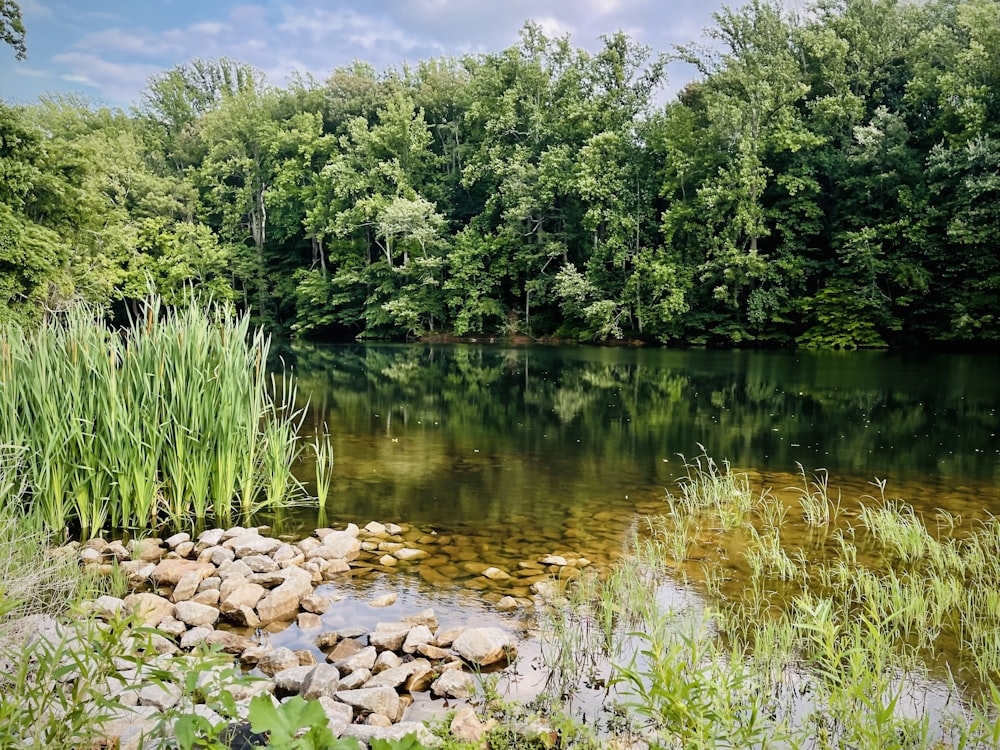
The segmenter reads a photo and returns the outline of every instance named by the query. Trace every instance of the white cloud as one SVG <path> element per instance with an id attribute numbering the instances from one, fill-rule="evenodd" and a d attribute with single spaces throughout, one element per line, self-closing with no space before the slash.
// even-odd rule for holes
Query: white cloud
<path id="1" fill-rule="evenodd" d="M 63 80 L 85 84 L 99 89 L 102 95 L 112 100 L 129 101 L 136 99 L 149 77 L 161 70 L 160 66 L 133 62 L 113 62 L 90 53 L 78 52 L 70 52 L 57 55 L 51 59 L 57 64 L 70 70 L 62 75 Z"/>
<path id="2" fill-rule="evenodd" d="M 14 68 L 15 72 L 19 75 L 35 78 L 51 78 L 52 74 L 48 71 L 38 69 L 29 67 L 23 64 L 20 64 Z"/>

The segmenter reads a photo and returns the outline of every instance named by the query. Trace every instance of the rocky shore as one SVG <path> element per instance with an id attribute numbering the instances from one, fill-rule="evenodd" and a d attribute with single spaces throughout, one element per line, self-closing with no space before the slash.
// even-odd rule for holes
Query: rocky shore
<path id="1" fill-rule="evenodd" d="M 86 605 L 92 615 L 108 623 L 125 614 L 138 624 L 156 628 L 152 634 L 134 641 L 143 651 L 141 660 L 126 660 L 114 680 L 108 680 L 106 694 L 116 709 L 102 728 L 110 746 L 133 748 L 184 700 L 192 700 L 177 682 L 161 677 L 196 670 L 201 696 L 227 691 L 243 710 L 255 695 L 270 695 L 275 703 L 296 696 L 319 703 L 335 736 L 368 741 L 374 738 L 398 738 L 415 731 L 426 744 L 434 742 L 423 722 L 409 720 L 406 711 L 418 694 L 447 699 L 460 707 L 452 728 L 460 737 L 476 739 L 484 729 L 464 700 L 473 694 L 476 672 L 509 662 L 518 652 L 512 635 L 499 627 L 441 627 L 432 608 L 395 620 L 388 618 L 370 630 L 358 627 L 325 630 L 322 615 L 339 596 L 335 583 L 347 581 L 358 568 L 406 566 L 428 555 L 407 536 L 407 527 L 372 522 L 361 529 L 352 523 L 343 529 L 318 529 L 313 536 L 293 542 L 269 536 L 266 529 L 236 527 L 204 531 L 195 538 L 186 533 L 126 543 L 96 539 L 57 550 L 101 571 L 122 570 L 134 592 L 122 598 L 102 596 Z M 588 561 L 549 554 L 527 564 L 521 579 L 535 596 L 551 596 L 559 590 L 559 571 L 572 578 Z M 312 650 L 270 646 L 270 635 L 294 622 L 303 633 L 315 633 Z M 207 649 L 227 655 L 229 663 L 206 668 L 191 662 Z M 190 708 L 216 726 L 225 720 L 203 702 Z M 510 573 L 483 563 L 480 575 L 486 579 L 511 579 Z M 531 603 L 530 599 L 505 596 L 496 606 L 510 610 Z M 377 608 L 393 605 L 394 593 L 368 602 Z M 53 622 L 34 628 L 36 638 L 54 630 Z"/>

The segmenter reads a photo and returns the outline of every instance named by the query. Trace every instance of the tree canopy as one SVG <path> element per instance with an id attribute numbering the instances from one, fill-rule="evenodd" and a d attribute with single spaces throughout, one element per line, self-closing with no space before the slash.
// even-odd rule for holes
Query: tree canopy
<path id="1" fill-rule="evenodd" d="M 141 104 L 130 113 L 99 108 L 71 97 L 49 97 L 29 106 L 0 105 L 0 317 L 27 323 L 78 298 L 107 305 L 120 315 L 153 284 L 169 301 L 191 284 L 244 306 L 271 329 L 305 336 L 510 335 L 717 345 L 867 347 L 998 342 L 1000 333 L 1000 8 L 994 0 L 817 0 L 797 13 L 776 0 L 753 0 L 717 14 L 703 44 L 655 52 L 616 32 L 590 53 L 527 22 L 517 44 L 498 52 L 432 60 L 379 73 L 363 61 L 334 71 L 323 81 L 303 77 L 277 88 L 250 66 L 235 60 L 194 60 L 151 78 Z M 0 37 L 23 56 L 23 28 L 17 3 L 0 0 Z M 692 63 L 701 75 L 668 101 L 662 94 L 669 59 Z"/>

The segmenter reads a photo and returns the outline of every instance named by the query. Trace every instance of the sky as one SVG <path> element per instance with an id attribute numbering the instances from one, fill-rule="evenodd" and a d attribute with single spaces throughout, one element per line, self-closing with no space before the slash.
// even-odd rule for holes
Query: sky
<path id="1" fill-rule="evenodd" d="M 27 33 L 28 60 L 17 63 L 12 48 L 0 47 L 0 98 L 9 102 L 31 102 L 47 92 L 76 92 L 98 103 L 125 108 L 138 103 L 150 76 L 195 58 L 233 57 L 261 69 L 272 84 L 283 85 L 290 73 L 310 74 L 322 81 L 333 69 L 360 59 L 380 70 L 435 57 L 499 51 L 517 42 L 519 30 L 528 18 L 537 22 L 550 37 L 570 34 L 574 46 L 594 51 L 600 48 L 599 36 L 621 30 L 656 51 L 670 52 L 674 45 L 699 41 L 722 0 L 243 0 L 19 0 Z M 661 96 L 667 97 L 694 77 L 696 71 L 681 62 L 670 66 L 668 82 Z"/>

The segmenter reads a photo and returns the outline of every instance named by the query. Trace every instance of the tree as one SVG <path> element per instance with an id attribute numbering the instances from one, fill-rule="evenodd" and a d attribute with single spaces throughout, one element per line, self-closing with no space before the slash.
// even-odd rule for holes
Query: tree
<path id="1" fill-rule="evenodd" d="M 14 0 L 0 0 L 0 40 L 14 49 L 16 58 L 19 62 L 27 58 L 27 49 L 25 43 L 25 29 L 19 3 Z"/>

